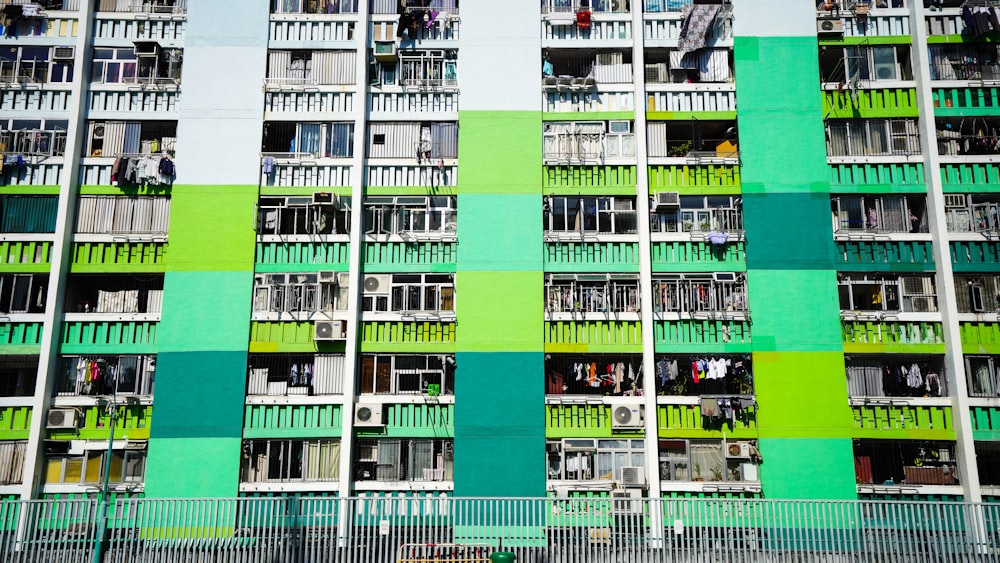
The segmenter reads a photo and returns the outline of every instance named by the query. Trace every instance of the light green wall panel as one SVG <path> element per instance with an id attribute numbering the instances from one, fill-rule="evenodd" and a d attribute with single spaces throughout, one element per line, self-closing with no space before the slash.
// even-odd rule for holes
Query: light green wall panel
<path id="1" fill-rule="evenodd" d="M 465 352 L 527 352 L 542 351 L 544 320 L 543 294 L 544 280 L 542 272 L 475 272 L 459 271 L 456 278 L 456 310 L 459 322 L 456 341 L 458 350 Z"/>
<path id="2" fill-rule="evenodd" d="M 850 500 L 856 498 L 855 474 L 852 455 L 843 455 L 853 451 L 852 441 L 848 438 L 762 438 L 757 442 L 764 460 L 760 467 L 760 476 L 766 497 L 780 499 L 805 499 Z"/>
<path id="3" fill-rule="evenodd" d="M 460 111 L 459 164 L 461 172 L 459 193 L 497 193 L 512 194 L 541 193 L 542 179 L 542 112 L 505 111 L 501 112 L 477 111 Z M 463 216 L 460 224 L 466 220 L 462 209 Z M 539 208 L 538 217 L 542 216 Z"/>

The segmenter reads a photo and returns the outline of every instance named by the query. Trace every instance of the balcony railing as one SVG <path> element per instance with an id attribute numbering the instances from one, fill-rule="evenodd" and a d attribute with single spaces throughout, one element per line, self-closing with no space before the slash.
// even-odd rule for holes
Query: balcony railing
<path id="1" fill-rule="evenodd" d="M 96 4 L 96 10 L 100 12 L 110 12 L 144 14 L 164 14 L 168 15 L 179 14 L 185 14 L 187 11 L 187 0 L 130 0 L 126 1 L 118 0 L 95 0 Z"/>

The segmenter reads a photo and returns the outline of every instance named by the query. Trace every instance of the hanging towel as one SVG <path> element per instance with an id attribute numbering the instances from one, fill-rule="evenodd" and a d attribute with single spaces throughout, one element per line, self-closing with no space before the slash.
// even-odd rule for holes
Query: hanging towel
<path id="1" fill-rule="evenodd" d="M 681 12 L 684 17 L 677 50 L 682 53 L 695 51 L 706 46 L 708 34 L 721 7 L 721 4 L 700 4 L 684 6 Z"/>
<path id="2" fill-rule="evenodd" d="M 704 417 L 715 418 L 719 416 L 719 406 L 717 400 L 713 398 L 702 398 L 700 402 L 701 414 Z"/>

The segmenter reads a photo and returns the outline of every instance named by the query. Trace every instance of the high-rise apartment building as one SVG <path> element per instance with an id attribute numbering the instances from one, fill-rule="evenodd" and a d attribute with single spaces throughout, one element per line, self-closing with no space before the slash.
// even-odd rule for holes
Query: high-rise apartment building
<path id="1" fill-rule="evenodd" d="M 156 498 L 315 495 L 594 496 L 624 490 L 636 496 L 982 500 L 1000 488 L 1000 63 L 996 2 L 941 0 L 589 0 L 45 0 L 0 2 L 0 498 L 67 498 L 94 494 L 108 468 L 113 494 Z"/>

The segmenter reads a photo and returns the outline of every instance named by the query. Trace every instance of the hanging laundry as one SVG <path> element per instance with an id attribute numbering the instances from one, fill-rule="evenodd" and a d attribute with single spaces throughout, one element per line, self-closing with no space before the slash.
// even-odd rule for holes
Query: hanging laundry
<path id="1" fill-rule="evenodd" d="M 717 400 L 713 398 L 702 398 L 700 401 L 701 416 L 711 418 L 715 418 L 719 416 L 719 406 Z"/>

